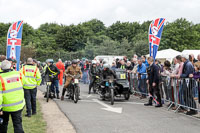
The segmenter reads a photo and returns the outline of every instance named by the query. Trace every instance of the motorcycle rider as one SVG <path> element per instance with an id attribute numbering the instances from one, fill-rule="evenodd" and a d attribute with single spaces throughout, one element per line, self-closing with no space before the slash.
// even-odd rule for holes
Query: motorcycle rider
<path id="1" fill-rule="evenodd" d="M 89 86 L 89 90 L 88 94 L 92 93 L 91 92 L 91 89 L 97 79 L 96 75 L 97 77 L 99 73 L 99 71 L 97 67 L 96 61 L 92 61 L 92 65 L 90 69 L 89 74 L 91 78 L 90 85 Z"/>
<path id="2" fill-rule="evenodd" d="M 76 75 L 80 74 L 80 78 L 82 78 L 82 73 L 81 68 L 77 66 L 77 62 L 78 64 L 77 60 L 73 60 L 72 63 L 72 65 L 68 67 L 64 74 L 65 74 L 66 78 L 65 84 L 63 88 L 61 99 L 62 100 L 64 100 L 64 97 L 67 86 L 68 87 L 72 80 L 73 78 L 69 75 Z"/>
<path id="3" fill-rule="evenodd" d="M 116 74 L 114 73 L 115 72 L 110 69 L 109 64 L 104 64 L 103 67 L 102 76 L 103 80 L 110 78 L 108 77 L 114 77 L 112 78 L 116 79 Z M 106 92 L 105 88 L 103 88 L 102 91 L 102 95 L 104 96 Z M 104 80 L 101 84 L 104 86 L 105 86 L 105 82 Z"/>
<path id="4" fill-rule="evenodd" d="M 45 71 L 45 77 L 47 74 L 48 81 L 49 79 L 52 83 L 51 84 L 51 92 L 53 92 L 53 96 L 55 99 L 55 91 L 54 86 L 56 89 L 57 99 L 59 99 L 59 85 L 58 76 L 60 73 L 59 69 L 52 63 L 54 63 L 53 59 L 49 59 L 46 61 L 48 65 Z"/>

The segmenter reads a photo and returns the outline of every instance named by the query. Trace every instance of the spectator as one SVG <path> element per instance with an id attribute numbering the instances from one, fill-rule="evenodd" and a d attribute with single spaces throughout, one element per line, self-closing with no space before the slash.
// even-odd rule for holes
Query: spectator
<path id="1" fill-rule="evenodd" d="M 121 60 L 121 64 L 120 69 L 126 69 L 125 61 L 123 60 Z"/>
<path id="2" fill-rule="evenodd" d="M 6 56 L 4 55 L 0 55 L 0 72 L 2 72 L 1 67 L 1 62 L 3 62 L 6 58 Z"/>
<path id="3" fill-rule="evenodd" d="M 183 101 L 184 97 L 184 94 L 183 89 L 181 84 L 180 86 L 180 80 L 178 79 L 182 73 L 183 69 L 184 62 L 183 64 L 181 55 L 177 55 L 179 56 L 176 56 L 177 65 L 178 63 L 179 65 L 178 69 L 177 67 L 175 71 L 174 69 L 172 73 L 170 76 L 173 80 L 171 81 L 175 80 L 177 82 L 176 86 L 177 84 L 176 88 L 176 92 L 179 92 L 175 95 L 178 97 L 178 101 L 175 102 L 179 103 L 178 102 L 182 105 L 184 105 L 184 99 Z M 184 108 L 180 108 L 182 109 L 179 109 L 179 111 L 184 111 Z M 174 78 L 176 79 L 173 79 Z"/>
<path id="4" fill-rule="evenodd" d="M 124 56 L 123 59 L 126 64 L 128 61 L 127 56 Z"/>
<path id="5" fill-rule="evenodd" d="M 197 61 L 199 61 L 194 58 L 194 54 L 191 54 L 189 55 L 191 59 L 190 62 L 194 63 L 193 64 L 197 62 Z"/>
<path id="6" fill-rule="evenodd" d="M 126 68 L 127 72 L 131 72 L 133 70 L 133 66 L 132 66 L 130 61 L 128 61 L 126 65 Z"/>
<path id="7" fill-rule="evenodd" d="M 135 60 L 134 62 L 135 58 L 132 58 L 131 60 L 131 64 L 134 68 L 135 64 Z"/>
<path id="8" fill-rule="evenodd" d="M 156 94 L 157 98 L 157 100 L 154 100 L 157 103 L 155 107 L 162 107 L 161 98 L 159 86 L 159 70 L 158 66 L 154 64 L 154 60 L 153 57 L 148 57 L 148 64 L 150 64 L 150 66 L 147 72 L 148 72 L 148 77 L 147 82 L 149 85 L 149 91 L 150 95 L 149 102 L 143 105 L 148 106 L 152 106 L 152 100 L 153 102 L 154 97 L 154 93 Z"/>
<path id="9" fill-rule="evenodd" d="M 136 73 L 137 71 L 138 66 L 138 62 L 136 58 L 133 59 L 134 65 L 134 66 L 133 68 L 132 73 Z"/>
<path id="10" fill-rule="evenodd" d="M 149 65 L 146 59 L 146 56 L 144 55 L 142 56 L 141 56 L 143 63 L 147 66 L 145 67 L 149 67 Z"/>
<path id="11" fill-rule="evenodd" d="M 155 65 L 157 65 L 159 69 L 159 73 L 163 72 L 163 66 L 162 66 L 160 61 L 157 59 L 155 59 Z"/>
<path id="12" fill-rule="evenodd" d="M 170 63 L 167 59 L 164 63 L 163 73 L 162 71 L 161 74 L 163 76 L 170 76 L 171 72 L 171 67 L 170 69 L 171 65 Z"/>
<path id="13" fill-rule="evenodd" d="M 116 67 L 119 68 L 121 67 L 121 59 L 120 61 L 117 57 L 116 62 Z"/>
<path id="14" fill-rule="evenodd" d="M 37 62 L 39 62 L 35 59 L 33 59 L 33 65 L 36 66 L 37 66 Z"/>
<path id="15" fill-rule="evenodd" d="M 197 57 L 198 61 L 199 63 L 200 61 L 200 55 L 199 53 Z"/>
<path id="16" fill-rule="evenodd" d="M 198 63 L 196 62 L 194 65 L 195 72 L 194 73 L 189 75 L 190 78 L 194 78 L 195 79 L 199 82 L 200 76 L 200 67 Z M 199 92 L 200 94 L 200 90 L 197 89 L 200 89 L 200 86 L 199 86 L 195 84 L 193 90 L 194 90 L 194 94 L 195 98 L 193 99 L 197 100 L 198 98 L 199 96 L 200 98 Z M 200 103 L 200 100 L 199 101 Z"/>
<path id="17" fill-rule="evenodd" d="M 190 79 L 189 81 L 186 79 L 184 78 L 189 78 L 189 75 L 194 73 L 194 68 L 192 64 L 189 60 L 189 55 L 186 54 L 182 55 L 182 61 L 184 62 L 182 74 L 179 76 L 184 79 L 183 80 L 182 88 L 184 92 L 184 101 L 186 105 L 186 106 L 194 108 L 196 108 L 196 103 L 195 103 L 192 91 L 192 82 Z M 197 114 L 197 111 L 196 111 L 192 109 L 189 109 L 191 110 L 186 113 L 188 115 L 193 115 Z"/>
<path id="18" fill-rule="evenodd" d="M 171 77 L 173 78 L 174 77 L 179 78 L 182 73 L 183 67 L 184 62 L 183 64 L 182 59 L 181 55 L 180 55 L 176 56 L 177 65 L 178 63 L 179 65 L 179 66 L 176 70 L 172 72 Z"/>
<path id="19" fill-rule="evenodd" d="M 174 58 L 173 61 L 172 69 L 172 73 L 173 75 L 177 73 L 177 69 L 179 68 L 179 64 L 176 58 Z"/>
<path id="20" fill-rule="evenodd" d="M 138 65 L 137 58 L 134 58 L 133 60 L 134 64 L 135 64 L 131 73 L 132 73 L 132 78 L 135 79 L 136 78 L 135 74 L 136 76 Z M 131 93 L 135 92 L 132 90 L 134 89 L 135 91 L 139 91 L 138 88 L 138 82 L 135 80 L 133 80 L 132 85 L 133 87 L 131 89 Z M 133 94 L 137 96 L 138 94 L 137 93 Z"/>
<path id="21" fill-rule="evenodd" d="M 189 75 L 189 77 L 193 78 L 192 77 L 195 79 L 200 79 L 200 67 L 196 62 L 194 66 L 195 72 L 194 73 Z"/>
<path id="22" fill-rule="evenodd" d="M 117 68 L 116 69 L 116 64 L 117 63 L 113 62 L 112 63 L 111 69 L 115 71 Z"/>
<path id="23" fill-rule="evenodd" d="M 184 62 L 182 74 L 179 76 L 182 78 L 188 78 L 190 73 L 191 75 L 194 71 L 194 68 L 192 64 L 189 60 L 189 55 L 185 54 L 186 55 L 182 55 L 182 61 Z"/>
<path id="24" fill-rule="evenodd" d="M 82 77 L 84 84 L 88 84 L 89 82 L 89 77 L 88 73 L 90 66 L 89 67 L 89 62 L 86 58 L 86 60 L 83 67 L 83 77 Z"/>
<path id="25" fill-rule="evenodd" d="M 173 92 L 173 86 L 170 85 L 170 78 L 169 78 L 171 74 L 171 67 L 170 69 L 171 65 L 170 63 L 167 59 L 164 63 L 163 72 L 161 72 L 161 76 L 163 77 L 161 77 L 163 82 L 164 90 L 163 90 L 165 93 L 166 99 L 172 101 L 174 101 Z M 171 103 L 170 104 L 171 106 Z"/>
<path id="26" fill-rule="evenodd" d="M 142 94 L 140 98 L 141 98 L 141 99 L 146 97 L 147 90 L 146 89 L 146 66 L 143 62 L 142 64 L 142 59 L 140 59 L 142 58 L 138 59 L 138 64 L 137 71 L 139 84 L 138 87 L 141 94 Z"/>
<path id="27" fill-rule="evenodd" d="M 135 53 L 133 57 L 134 58 L 138 59 L 138 57 Z"/>

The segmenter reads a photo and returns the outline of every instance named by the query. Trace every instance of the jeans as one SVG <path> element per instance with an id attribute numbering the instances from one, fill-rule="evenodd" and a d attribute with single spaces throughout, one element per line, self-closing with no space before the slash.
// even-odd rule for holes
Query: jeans
<path id="1" fill-rule="evenodd" d="M 89 92 L 91 92 L 91 88 L 92 88 L 97 79 L 94 77 L 92 77 L 90 83 L 89 88 Z"/>
<path id="2" fill-rule="evenodd" d="M 198 82 L 197 81 L 193 81 L 193 93 L 194 97 L 196 97 L 197 99 L 198 95 Z"/>
<path id="3" fill-rule="evenodd" d="M 36 114 L 36 102 L 37 88 L 33 88 L 35 89 L 24 89 L 25 100 L 26 104 L 26 109 L 27 115 L 31 115 L 31 111 L 33 115 L 35 112 Z"/>
<path id="4" fill-rule="evenodd" d="M 186 104 L 184 102 L 184 97 L 183 88 L 181 84 L 179 87 L 179 101 L 181 105 L 182 105 Z"/>
<path id="5" fill-rule="evenodd" d="M 84 70 L 82 79 L 84 84 L 88 84 L 89 82 L 88 74 L 88 70 Z"/>
<path id="6" fill-rule="evenodd" d="M 138 82 L 139 80 L 139 85 L 138 86 L 139 90 L 142 95 L 142 96 L 146 96 L 147 94 L 147 89 L 146 85 L 147 87 L 146 82 L 146 78 L 144 79 L 139 79 Z"/>
<path id="7" fill-rule="evenodd" d="M 193 94 L 193 89 L 192 91 L 193 86 L 192 79 L 191 81 L 190 79 L 188 84 L 185 82 L 187 82 L 185 78 L 183 81 L 182 87 L 183 89 L 184 100 L 185 106 L 186 106 L 196 109 L 196 105 Z"/>
<path id="8" fill-rule="evenodd" d="M 9 119 L 9 115 L 11 115 L 12 120 L 14 128 L 14 133 L 24 133 L 22 125 L 22 110 L 18 110 L 20 111 L 12 112 L 3 112 L 3 115 L 1 116 L 0 117 L 1 118 L 3 119 L 3 123 L 4 124 L 0 125 L 0 133 L 7 133 Z"/>
<path id="9" fill-rule="evenodd" d="M 56 90 L 57 95 L 59 92 L 59 80 L 53 80 L 51 86 L 51 93 L 52 91 L 55 95 L 55 88 Z"/>

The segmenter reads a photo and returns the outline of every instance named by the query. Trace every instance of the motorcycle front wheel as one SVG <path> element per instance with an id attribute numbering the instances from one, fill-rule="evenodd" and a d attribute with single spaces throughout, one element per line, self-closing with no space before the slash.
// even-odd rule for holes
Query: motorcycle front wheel
<path id="1" fill-rule="evenodd" d="M 111 105 L 114 105 L 114 89 L 112 89 L 110 90 L 111 100 Z"/>
<path id="2" fill-rule="evenodd" d="M 79 99 L 79 88 L 80 87 L 76 86 L 74 88 L 73 100 L 74 98 L 74 103 L 77 103 Z"/>
<path id="3" fill-rule="evenodd" d="M 49 85 L 47 85 L 47 89 L 45 90 L 47 90 L 46 95 L 46 102 L 50 101 L 49 100 L 50 93 L 50 89 Z"/>

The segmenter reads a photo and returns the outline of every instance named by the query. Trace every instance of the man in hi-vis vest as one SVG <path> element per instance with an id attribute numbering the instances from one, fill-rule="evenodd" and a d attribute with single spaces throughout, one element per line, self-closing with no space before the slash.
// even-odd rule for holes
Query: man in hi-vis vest
<path id="1" fill-rule="evenodd" d="M 0 133 L 7 133 L 9 118 L 10 114 L 11 116 L 14 128 L 14 133 L 24 133 L 22 125 L 22 116 L 21 118 L 23 107 L 24 109 L 25 102 L 24 97 L 23 84 L 25 83 L 25 79 L 23 75 L 23 74 L 18 71 L 12 71 L 11 67 L 11 63 L 9 61 L 5 60 L 6 61 L 3 61 L 1 65 L 2 71 L 0 74 L 0 118 L 4 119 L 3 120 L 3 124 L 0 124 Z"/>
<path id="2" fill-rule="evenodd" d="M 36 110 L 36 98 L 37 90 L 37 86 L 39 86 L 41 82 L 41 75 L 39 70 L 36 65 L 35 67 L 33 64 L 33 60 L 32 58 L 28 58 L 27 63 L 27 65 L 23 66 L 20 71 L 22 72 L 25 77 L 26 80 L 24 86 L 24 94 L 26 103 L 26 107 L 27 111 L 26 109 L 27 114 L 24 116 L 28 117 L 31 117 L 31 115 L 35 115 L 37 113 Z"/>

